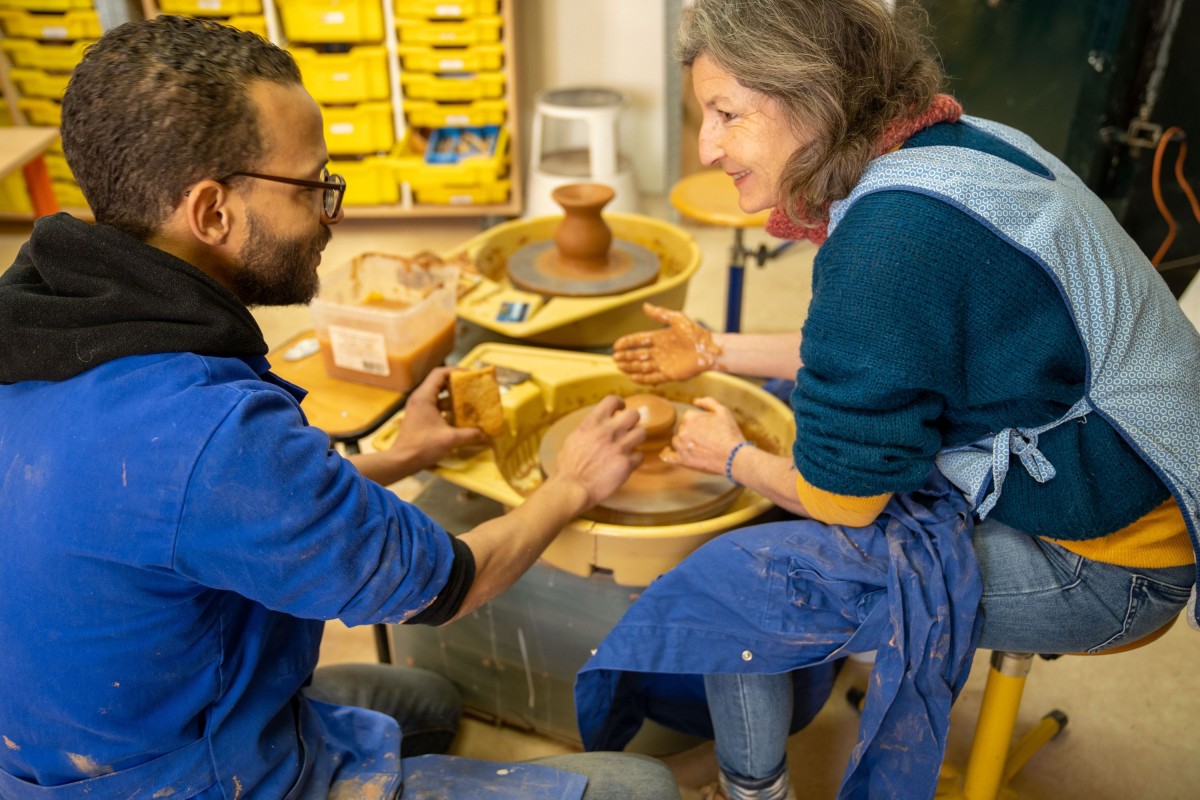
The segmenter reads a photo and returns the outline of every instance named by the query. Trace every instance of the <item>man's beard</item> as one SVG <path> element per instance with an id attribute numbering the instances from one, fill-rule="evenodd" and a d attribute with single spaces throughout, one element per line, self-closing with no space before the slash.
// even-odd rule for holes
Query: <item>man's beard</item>
<path id="1" fill-rule="evenodd" d="M 232 279 L 234 293 L 249 307 L 260 306 L 278 306 L 309 303 L 317 293 L 319 282 L 316 268 L 322 250 L 332 236 L 329 226 L 321 225 L 315 235 L 309 240 L 286 239 L 270 234 L 259 216 L 251 212 L 247 212 L 248 238 L 241 255 L 241 262 Z"/>

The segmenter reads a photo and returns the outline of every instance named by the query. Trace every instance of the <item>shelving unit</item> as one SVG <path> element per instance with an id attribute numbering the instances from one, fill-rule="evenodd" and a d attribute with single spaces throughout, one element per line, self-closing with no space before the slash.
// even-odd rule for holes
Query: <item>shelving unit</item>
<path id="1" fill-rule="evenodd" d="M 523 206 L 521 171 L 513 155 L 521 152 L 518 126 L 513 0 L 461 0 L 452 3 L 429 0 L 141 0 L 147 18 L 164 12 L 209 17 L 258 33 L 294 53 L 308 89 L 322 106 L 331 170 L 348 178 L 345 207 L 347 218 L 458 217 L 518 216 Z M 477 128 L 494 125 L 495 152 L 449 165 L 425 160 L 425 145 L 434 137 L 445 139 L 446 129 Z"/>
<path id="2" fill-rule="evenodd" d="M 346 213 L 349 218 L 454 217 L 505 217 L 522 213 L 523 191 L 514 32 L 515 0 L 140 0 L 144 17 L 167 13 L 209 18 L 262 35 L 296 55 L 307 86 L 323 107 L 332 169 L 348 178 Z M 70 72 L 101 31 L 128 18 L 124 0 L 0 0 L 0 89 L 11 124 L 60 125 L 61 99 Z M 449 130 L 470 129 L 462 142 L 484 140 L 494 144 L 494 151 L 448 164 L 425 159 L 425 148 L 429 140 L 450 141 Z M 59 150 L 46 156 L 61 206 L 78 216 L 91 216 Z M 0 218 L 29 219 L 31 213 L 0 207 Z"/>
<path id="3" fill-rule="evenodd" d="M 101 35 L 100 1 L 95 3 L 91 0 L 0 0 L 0 86 L 5 96 L 6 115 L 0 121 L 16 125 L 60 126 L 61 120 L 61 100 L 70 72 L 82 57 L 83 49 Z M 84 199 L 68 168 L 60 147 L 56 145 L 43 157 L 52 176 L 55 196 L 62 209 L 82 218 L 92 217 Z M 6 186 L 0 193 L 0 220 L 32 220 L 32 208 L 22 202 L 21 194 Z"/>

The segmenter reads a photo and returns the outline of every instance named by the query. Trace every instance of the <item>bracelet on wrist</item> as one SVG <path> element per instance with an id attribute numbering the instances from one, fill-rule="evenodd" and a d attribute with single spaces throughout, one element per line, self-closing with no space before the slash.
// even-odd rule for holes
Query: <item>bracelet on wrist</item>
<path id="1" fill-rule="evenodd" d="M 753 443 L 747 440 L 743 440 L 732 448 L 727 458 L 725 469 L 725 474 L 728 480 L 738 485 L 743 485 L 735 479 L 732 474 L 732 470 L 734 459 L 738 452 L 744 447 L 748 446 L 753 447 Z"/>

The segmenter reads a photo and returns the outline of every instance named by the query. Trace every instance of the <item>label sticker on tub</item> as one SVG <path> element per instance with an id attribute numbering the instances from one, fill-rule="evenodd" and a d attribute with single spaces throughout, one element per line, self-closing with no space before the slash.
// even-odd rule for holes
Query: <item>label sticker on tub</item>
<path id="1" fill-rule="evenodd" d="M 337 11 L 331 11 L 320 14 L 321 22 L 327 25 L 341 25 L 346 23 L 346 16 L 345 12 Z"/>
<path id="2" fill-rule="evenodd" d="M 390 370 L 387 355 L 385 337 L 381 334 L 338 326 L 328 326 L 333 360 L 336 366 L 382 377 L 389 376 Z"/>

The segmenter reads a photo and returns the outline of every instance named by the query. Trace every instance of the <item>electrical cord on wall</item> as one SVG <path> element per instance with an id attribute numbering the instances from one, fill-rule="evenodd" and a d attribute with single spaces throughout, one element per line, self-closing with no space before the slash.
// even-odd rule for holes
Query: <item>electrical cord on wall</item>
<path id="1" fill-rule="evenodd" d="M 1155 266 L 1159 266 L 1174 240 L 1177 232 L 1177 227 L 1175 219 L 1167 207 L 1162 196 L 1161 183 L 1161 171 L 1164 154 L 1169 143 L 1173 140 L 1179 140 L 1179 149 L 1175 164 L 1175 176 L 1190 202 L 1192 210 L 1198 222 L 1200 222 L 1200 203 L 1186 179 L 1183 170 L 1183 166 L 1187 151 L 1186 135 L 1182 129 L 1177 126 L 1171 126 L 1162 132 L 1155 150 L 1152 173 L 1152 192 L 1156 206 L 1168 225 L 1168 233 L 1150 262 Z"/>

